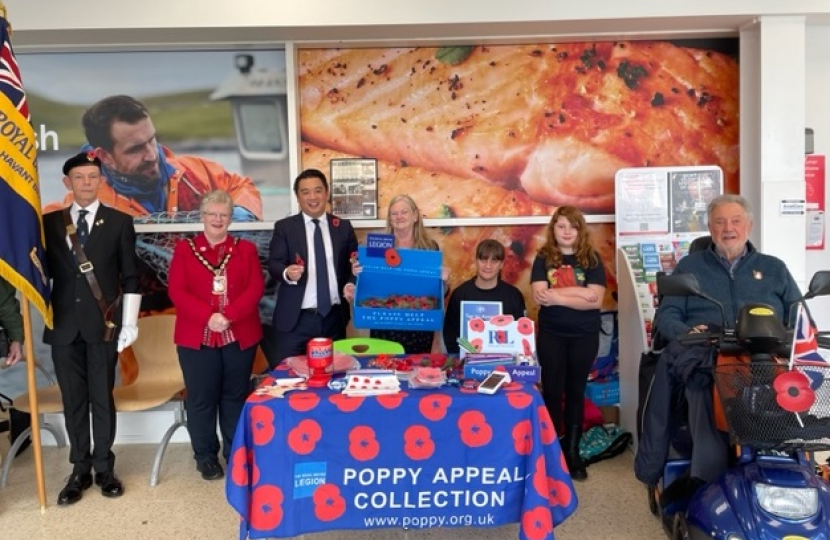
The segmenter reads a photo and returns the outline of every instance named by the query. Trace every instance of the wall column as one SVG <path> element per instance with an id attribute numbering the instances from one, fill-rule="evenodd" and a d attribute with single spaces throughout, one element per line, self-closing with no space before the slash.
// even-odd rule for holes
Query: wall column
<path id="1" fill-rule="evenodd" d="M 806 280 L 805 215 L 782 215 L 781 202 L 787 200 L 803 200 L 805 196 L 804 167 L 804 141 L 806 98 L 805 18 L 798 16 L 763 16 L 740 31 L 740 131 L 741 193 L 749 199 L 755 211 L 754 228 L 751 239 L 760 251 L 779 257 L 785 262 L 802 289 Z"/>

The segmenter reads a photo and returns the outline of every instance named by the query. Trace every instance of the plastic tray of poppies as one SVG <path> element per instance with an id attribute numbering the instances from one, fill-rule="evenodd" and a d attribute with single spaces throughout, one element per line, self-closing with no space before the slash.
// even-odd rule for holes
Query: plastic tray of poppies
<path id="1" fill-rule="evenodd" d="M 354 327 L 364 329 L 387 329 L 437 331 L 442 329 L 444 308 L 441 274 L 442 257 L 440 252 L 408 249 L 397 249 L 390 257 L 368 257 L 364 246 L 359 246 L 358 256 L 363 268 L 357 279 L 354 308 Z M 396 304 L 402 307 L 388 307 Z"/>
<path id="2" fill-rule="evenodd" d="M 748 362 L 719 365 L 715 368 L 714 377 L 719 397 L 729 429 L 730 437 L 734 444 L 749 445 L 757 449 L 802 450 L 814 451 L 830 449 L 830 366 L 823 362 L 789 365 L 787 361 L 775 362 Z"/>

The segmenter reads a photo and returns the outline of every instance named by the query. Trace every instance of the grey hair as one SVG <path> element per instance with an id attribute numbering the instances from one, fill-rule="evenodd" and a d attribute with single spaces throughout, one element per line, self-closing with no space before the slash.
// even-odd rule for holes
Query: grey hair
<path id="1" fill-rule="evenodd" d="M 229 213 L 232 217 L 234 203 L 230 195 L 227 191 L 217 189 L 207 193 L 202 198 L 200 204 L 200 212 L 204 213 L 208 205 L 213 204 L 222 204 L 227 205 Z"/>
<path id="2" fill-rule="evenodd" d="M 753 221 L 753 213 L 752 208 L 747 199 L 740 195 L 736 194 L 725 194 L 716 197 L 710 201 L 707 207 L 707 218 L 712 215 L 715 210 L 721 205 L 734 203 L 739 205 L 743 208 L 748 220 Z"/>

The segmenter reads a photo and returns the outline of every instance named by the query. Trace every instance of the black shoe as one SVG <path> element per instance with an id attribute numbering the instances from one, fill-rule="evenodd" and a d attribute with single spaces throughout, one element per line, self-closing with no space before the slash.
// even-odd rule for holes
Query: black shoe
<path id="1" fill-rule="evenodd" d="M 103 473 L 96 473 L 95 480 L 96 485 L 100 486 L 102 495 L 112 498 L 120 497 L 124 492 L 124 488 L 123 484 L 115 475 L 111 470 Z"/>
<path id="2" fill-rule="evenodd" d="M 567 459 L 571 479 L 575 481 L 582 481 L 587 480 L 588 477 L 586 468 L 583 463 L 581 459 L 577 458 L 569 461 Z"/>
<path id="3" fill-rule="evenodd" d="M 73 504 L 82 499 L 83 491 L 91 487 L 92 483 L 92 476 L 89 472 L 85 474 L 74 474 L 70 476 L 65 487 L 60 491 L 58 499 L 58 505 L 68 505 Z"/>
<path id="4" fill-rule="evenodd" d="M 221 479 L 224 475 L 223 469 L 217 461 L 206 461 L 197 463 L 197 469 L 201 474 L 202 478 L 206 480 L 214 480 Z"/>

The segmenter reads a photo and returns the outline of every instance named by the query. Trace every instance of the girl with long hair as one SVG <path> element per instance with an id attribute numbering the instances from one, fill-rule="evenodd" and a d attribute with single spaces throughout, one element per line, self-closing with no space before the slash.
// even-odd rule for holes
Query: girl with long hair
<path id="1" fill-rule="evenodd" d="M 584 395 L 588 376 L 598 351 L 602 304 L 606 285 L 605 271 L 599 255 L 592 245 L 584 216 L 575 207 L 563 206 L 553 214 L 547 229 L 545 244 L 539 249 L 531 271 L 531 283 L 534 301 L 540 306 L 538 318 L 537 352 L 542 371 L 543 397 L 556 429 L 565 435 L 561 441 L 571 476 L 575 481 L 588 478 L 585 466 L 579 456 L 579 443 L 582 433 Z"/>

